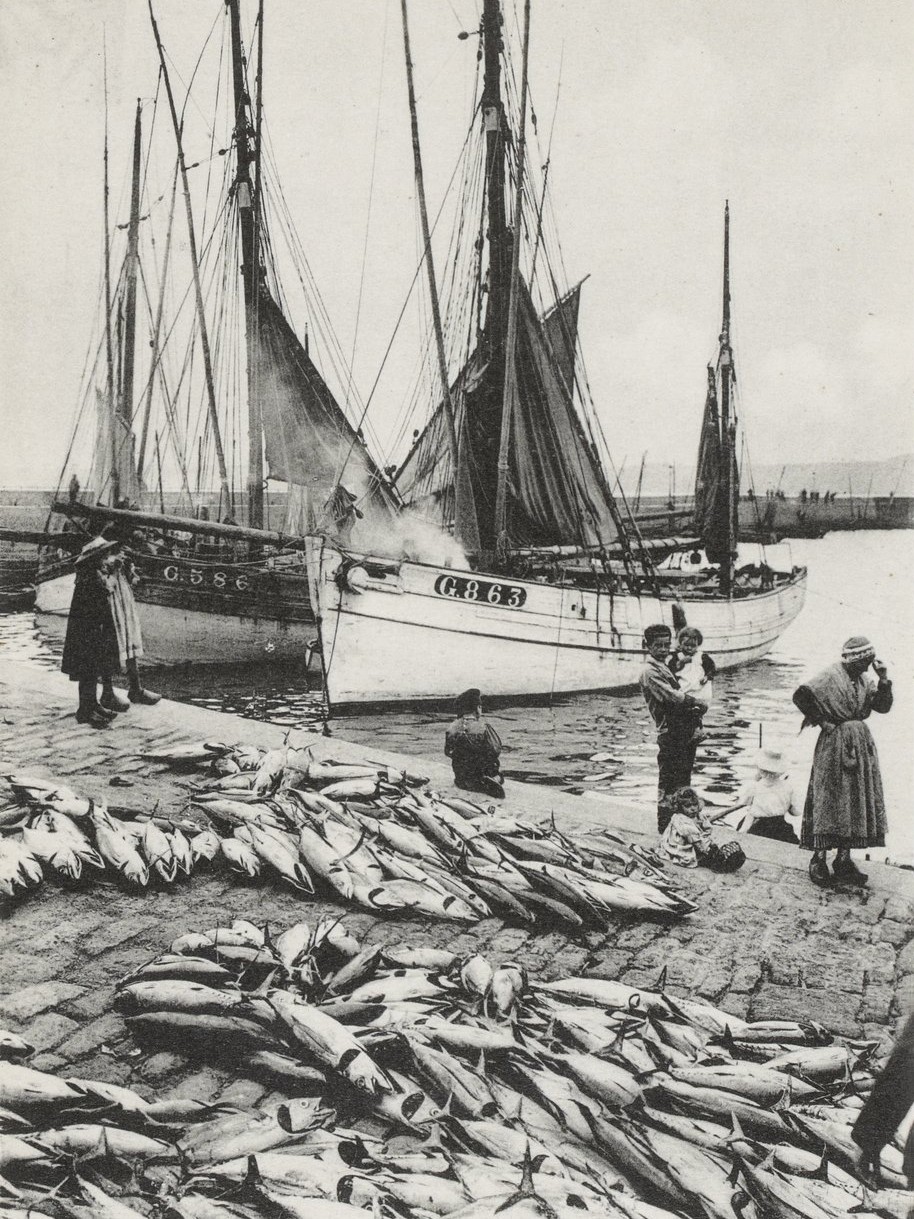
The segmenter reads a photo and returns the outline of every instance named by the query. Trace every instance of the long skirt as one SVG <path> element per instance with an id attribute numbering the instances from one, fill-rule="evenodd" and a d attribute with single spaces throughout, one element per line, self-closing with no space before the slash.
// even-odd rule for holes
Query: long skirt
<path id="1" fill-rule="evenodd" d="M 112 616 L 117 637 L 122 668 L 129 659 L 143 656 L 143 646 L 141 628 L 131 585 L 123 570 L 119 570 L 111 582 L 109 596 Z"/>
<path id="2" fill-rule="evenodd" d="M 880 769 L 874 740 L 868 726 L 861 720 L 850 720 L 840 724 L 823 726 L 816 744 L 811 774 L 804 809 L 801 834 L 801 846 L 808 849 L 822 850 L 839 847 L 857 849 L 885 844 L 886 822 L 884 797 Z"/>

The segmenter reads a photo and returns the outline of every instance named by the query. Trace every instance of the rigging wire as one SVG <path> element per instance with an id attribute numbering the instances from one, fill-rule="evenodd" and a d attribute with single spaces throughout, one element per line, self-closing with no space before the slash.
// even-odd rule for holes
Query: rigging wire
<path id="1" fill-rule="evenodd" d="M 380 58 L 381 62 L 378 85 L 378 96 L 374 132 L 365 226 L 361 266 L 351 353 L 349 360 L 349 372 L 344 395 L 343 408 L 344 412 L 348 410 L 353 383 L 354 367 L 357 346 L 368 256 L 368 249 L 374 194 L 375 173 L 376 169 L 382 107 L 383 83 L 385 73 L 390 0 L 384 5 L 384 20 L 382 33 Z"/>

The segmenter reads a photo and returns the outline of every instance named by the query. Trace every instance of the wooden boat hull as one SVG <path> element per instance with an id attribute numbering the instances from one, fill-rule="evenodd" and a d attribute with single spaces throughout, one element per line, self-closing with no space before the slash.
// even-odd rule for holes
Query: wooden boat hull
<path id="1" fill-rule="evenodd" d="M 665 596 L 617 594 L 522 580 L 503 580 L 470 571 L 347 555 L 317 539 L 308 544 L 313 603 L 318 613 L 325 686 L 329 703 L 335 710 L 356 704 L 447 699 L 465 687 L 477 685 L 490 696 L 519 697 L 600 690 L 615 691 L 636 685 L 643 662 L 643 627 L 652 622 L 673 623 L 673 606 L 679 604 L 689 622 L 703 631 L 704 647 L 725 670 L 763 657 L 801 610 L 805 596 L 806 569 L 797 569 L 771 590 L 747 592 L 730 600 L 684 588 Z"/>
<path id="2" fill-rule="evenodd" d="M 142 626 L 145 662 L 153 664 L 248 663 L 286 658 L 300 662 L 309 660 L 317 634 L 302 553 L 259 562 L 216 562 L 161 555 L 138 555 L 135 559 L 141 578 L 134 591 Z M 69 612 L 74 580 L 72 570 L 56 571 L 39 582 L 36 603 L 40 625 L 54 635 L 53 620 L 63 621 Z"/>

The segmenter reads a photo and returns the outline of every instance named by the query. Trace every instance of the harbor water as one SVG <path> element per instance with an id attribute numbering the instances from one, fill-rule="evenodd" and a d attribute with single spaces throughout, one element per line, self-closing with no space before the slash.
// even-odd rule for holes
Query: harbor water
<path id="1" fill-rule="evenodd" d="M 914 736 L 914 647 L 909 629 L 911 592 L 914 587 L 914 534 L 904 531 L 838 532 L 816 540 L 799 539 L 768 548 L 767 559 L 776 568 L 805 563 L 809 570 L 807 602 L 803 611 L 766 658 L 720 677 L 714 682 L 714 701 L 705 721 L 709 736 L 699 749 L 694 781 L 708 802 L 719 806 L 734 801 L 741 784 L 754 775 L 753 762 L 760 743 L 784 748 L 801 802 L 817 732 L 799 732 L 800 719 L 790 696 L 804 676 L 839 658 L 841 642 L 853 633 L 869 636 L 895 685 L 895 706 L 888 716 L 873 715 L 870 721 L 881 759 L 890 824 L 888 858 L 909 862 L 914 858 L 914 825 L 909 806 L 914 777 L 911 743 Z M 603 790 L 641 804 L 653 801 L 656 788 L 656 743 L 653 727 L 639 692 L 623 695 L 595 694 L 547 697 L 534 706 L 491 706 L 487 712 L 504 740 L 503 766 L 506 776 L 581 794 Z M 212 666 L 149 671 L 147 682 L 171 698 L 290 726 L 322 722 L 322 694 L 313 674 L 268 662 L 258 666 Z M 450 717 L 447 709 L 393 708 L 331 720 L 326 729 L 348 739 L 407 754 L 433 756 L 442 750 L 444 727 Z M 0 614 L 0 648 L 5 657 L 56 668 L 60 647 L 42 636 L 31 613 Z M 467 671 L 466 686 L 474 685 L 474 673 Z"/>

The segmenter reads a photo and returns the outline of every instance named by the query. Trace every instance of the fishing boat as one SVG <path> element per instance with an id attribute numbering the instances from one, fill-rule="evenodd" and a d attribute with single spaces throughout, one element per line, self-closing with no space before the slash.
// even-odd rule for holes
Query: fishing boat
<path id="1" fill-rule="evenodd" d="M 73 537 L 111 528 L 128 541 L 141 579 L 135 588 L 147 659 L 160 663 L 245 661 L 307 656 L 316 632 L 301 537 L 312 531 L 353 545 L 388 528 L 398 498 L 368 451 L 358 419 L 362 412 L 316 289 L 293 227 L 263 139 L 263 2 L 245 39 L 240 0 L 227 0 L 223 38 L 208 37 L 213 63 L 208 82 L 222 109 L 194 125 L 201 97 L 174 97 L 164 44 L 150 6 L 160 85 L 147 135 L 139 101 L 134 122 L 129 218 L 110 217 L 107 130 L 104 156 L 105 254 L 100 325 L 80 396 L 80 407 L 50 524 L 61 530 L 60 545 L 44 547 L 37 593 L 37 610 L 46 625 L 68 613 L 73 584 Z M 348 401 L 341 406 L 311 355 L 309 334 L 317 335 Z M 300 293 L 307 330 L 291 322 L 289 279 Z M 152 181 L 150 165 L 167 165 L 166 183 Z M 206 79 L 208 61 L 201 54 L 192 79 Z M 280 249 L 287 279 L 280 285 Z"/>
<path id="2" fill-rule="evenodd" d="M 716 362 L 710 369 L 700 445 L 697 529 L 691 538 L 643 539 L 622 496 L 614 496 L 607 473 L 608 450 L 590 397 L 576 334 L 581 284 L 561 292 L 561 262 L 549 242 L 547 174 L 529 153 L 527 83 L 530 1 L 526 1 L 520 73 L 507 64 L 510 40 L 498 0 L 484 0 L 479 28 L 482 83 L 465 148 L 477 165 L 457 177 L 469 185 L 458 220 L 470 254 L 450 253 L 440 304 L 427 217 L 406 8 L 401 0 L 415 167 L 438 372 L 431 415 L 398 471 L 396 482 L 405 504 L 454 534 L 465 560 L 453 567 L 386 557 L 313 536 L 306 543 L 312 602 L 317 615 L 325 689 L 331 707 L 405 700 L 437 700 L 473 684 L 492 696 L 522 698 L 568 692 L 623 689 L 636 683 L 643 660 L 642 635 L 647 623 L 695 624 L 722 670 L 756 660 L 767 652 L 804 605 L 806 570 L 775 571 L 766 564 L 737 566 L 738 502 L 736 382 L 730 332 L 729 210 L 725 222 L 722 328 Z M 701 561 L 682 564 L 682 556 L 697 553 Z"/>

